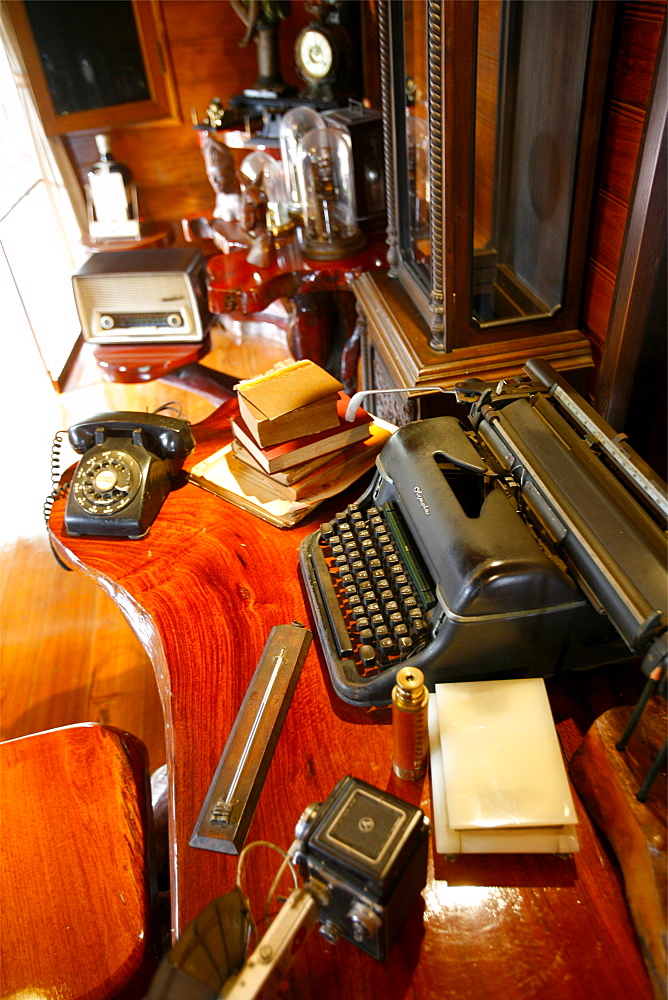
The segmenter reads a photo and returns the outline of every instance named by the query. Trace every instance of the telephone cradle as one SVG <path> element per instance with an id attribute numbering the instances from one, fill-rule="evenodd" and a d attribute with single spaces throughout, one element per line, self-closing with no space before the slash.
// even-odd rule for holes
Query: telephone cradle
<path id="1" fill-rule="evenodd" d="M 114 412 L 100 414 L 69 428 L 68 435 L 71 446 L 82 456 L 74 472 L 67 500 L 64 523 L 70 536 L 92 535 L 119 538 L 138 539 L 145 537 L 165 498 L 174 486 L 185 459 L 194 446 L 195 441 L 190 425 L 186 420 L 157 413 Z"/>

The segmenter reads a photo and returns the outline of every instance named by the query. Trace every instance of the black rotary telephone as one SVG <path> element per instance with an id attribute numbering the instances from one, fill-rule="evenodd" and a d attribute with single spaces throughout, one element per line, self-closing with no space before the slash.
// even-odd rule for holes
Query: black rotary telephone
<path id="1" fill-rule="evenodd" d="M 100 414 L 69 428 L 68 435 L 72 448 L 83 456 L 75 469 L 68 496 L 64 521 L 67 532 L 72 536 L 89 535 L 137 539 L 146 535 L 165 498 L 173 487 L 184 460 L 196 444 L 190 426 L 186 420 L 158 413 L 114 412 Z"/>

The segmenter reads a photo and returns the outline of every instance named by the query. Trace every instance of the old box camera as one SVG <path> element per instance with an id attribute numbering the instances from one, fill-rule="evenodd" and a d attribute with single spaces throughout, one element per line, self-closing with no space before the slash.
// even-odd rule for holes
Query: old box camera
<path id="1" fill-rule="evenodd" d="M 213 318 L 207 306 L 206 261 L 201 251 L 191 248 L 151 248 L 122 251 L 111 251 L 94 254 L 72 277 L 74 293 L 84 340 L 98 344 L 166 343 L 200 342 L 204 339 Z"/>
<path id="2" fill-rule="evenodd" d="M 426 884 L 429 822 L 421 810 L 360 780 L 348 776 L 341 780 L 323 803 L 310 806 L 304 812 L 296 828 L 296 842 L 291 851 L 303 878 L 315 880 L 326 887 L 326 900 L 318 915 L 322 933 L 332 941 L 342 936 L 377 959 L 384 959 L 401 926 Z"/>

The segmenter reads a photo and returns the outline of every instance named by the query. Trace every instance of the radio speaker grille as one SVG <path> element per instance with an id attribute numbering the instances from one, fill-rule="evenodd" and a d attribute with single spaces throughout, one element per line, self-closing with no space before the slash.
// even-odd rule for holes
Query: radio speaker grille
<path id="1" fill-rule="evenodd" d="M 190 300 L 186 278 L 182 273 L 154 275 L 140 274 L 135 275 L 89 276 L 78 282 L 79 299 L 85 312 L 90 315 L 93 309 L 103 309 L 113 312 L 167 311 L 178 306 L 187 304 Z"/>
<path id="2" fill-rule="evenodd" d="M 212 317 L 207 307 L 204 257 L 186 261 L 174 260 L 172 271 L 164 255 L 155 262 L 164 266 L 150 267 L 151 261 L 142 259 L 140 251 L 129 251 L 135 256 L 128 262 L 138 267 L 136 271 L 114 270 L 114 253 L 106 254 L 103 261 L 92 259 L 73 277 L 73 286 L 84 338 L 96 344 L 203 341 Z M 124 259 L 118 263 L 127 269 L 128 261 Z M 163 255 L 169 254 L 169 250 L 162 250 Z M 182 255 L 188 252 L 175 251 Z"/>

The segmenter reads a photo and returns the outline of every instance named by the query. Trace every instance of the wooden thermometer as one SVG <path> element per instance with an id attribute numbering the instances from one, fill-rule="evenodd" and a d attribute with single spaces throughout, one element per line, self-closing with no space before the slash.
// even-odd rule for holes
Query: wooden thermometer
<path id="1" fill-rule="evenodd" d="M 312 633 L 299 623 L 273 627 L 217 767 L 190 841 L 190 846 L 231 854 L 238 854 L 245 839 L 282 726 L 312 638 Z"/>

